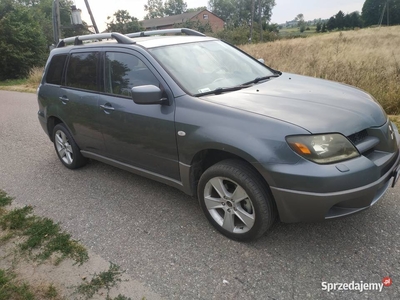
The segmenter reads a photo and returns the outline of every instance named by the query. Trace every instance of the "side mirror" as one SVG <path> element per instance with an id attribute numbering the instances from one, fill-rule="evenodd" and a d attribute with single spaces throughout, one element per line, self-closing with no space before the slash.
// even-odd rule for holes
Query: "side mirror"
<path id="1" fill-rule="evenodd" d="M 264 64 L 265 64 L 265 63 L 264 59 L 260 58 L 259 57 L 258 61 Z"/>
<path id="2" fill-rule="evenodd" d="M 169 104 L 169 102 L 167 98 L 162 98 L 162 92 L 159 87 L 152 85 L 142 85 L 144 86 L 139 86 L 131 88 L 131 93 L 133 101 L 137 104 L 141 104 L 145 105 L 156 104 L 162 105 Z"/>

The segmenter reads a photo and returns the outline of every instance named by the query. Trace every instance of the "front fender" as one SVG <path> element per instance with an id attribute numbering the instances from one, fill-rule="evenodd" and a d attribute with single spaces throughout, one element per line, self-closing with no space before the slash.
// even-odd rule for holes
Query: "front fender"
<path id="1" fill-rule="evenodd" d="M 302 128 L 285 122 L 230 107 L 220 105 L 188 96 L 176 99 L 176 130 L 178 133 L 177 142 L 179 157 L 179 161 L 190 166 L 194 157 L 199 151 L 213 149 L 224 151 L 234 154 L 253 164 L 261 165 L 278 164 L 296 164 L 300 158 L 290 149 L 285 140 L 285 135 L 300 134 L 305 134 L 309 133 Z"/>

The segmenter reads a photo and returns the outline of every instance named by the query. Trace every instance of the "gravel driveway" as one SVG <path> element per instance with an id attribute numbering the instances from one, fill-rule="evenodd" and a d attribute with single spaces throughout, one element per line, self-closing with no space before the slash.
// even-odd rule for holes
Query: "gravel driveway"
<path id="1" fill-rule="evenodd" d="M 383 199 L 371 209 L 348 218 L 320 223 L 296 224 L 277 223 L 267 235 L 255 242 L 247 244 L 232 241 L 217 233 L 208 223 L 195 200 L 172 188 L 95 161 L 76 171 L 72 171 L 62 166 L 57 157 L 53 146 L 41 128 L 37 119 L 37 103 L 35 94 L 0 91 L 0 187 L 16 198 L 15 203 L 34 205 L 36 214 L 52 218 L 90 249 L 105 259 L 120 265 L 132 277 L 166 299 L 385 299 L 400 299 L 400 183 L 394 188 L 389 190 Z M 336 283 L 381 283 L 385 276 L 391 277 L 393 284 L 389 287 L 384 287 L 381 293 L 374 291 L 322 291 L 322 282 Z M 138 300 L 140 295 L 128 295 Z"/>

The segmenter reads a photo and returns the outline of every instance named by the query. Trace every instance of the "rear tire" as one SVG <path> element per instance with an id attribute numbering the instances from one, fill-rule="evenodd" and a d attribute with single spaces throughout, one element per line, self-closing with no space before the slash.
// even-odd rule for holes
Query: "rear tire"
<path id="1" fill-rule="evenodd" d="M 83 166 L 87 163 L 87 158 L 83 157 L 81 153 L 79 148 L 75 142 L 72 136 L 64 124 L 60 123 L 55 126 L 53 130 L 53 139 L 56 152 L 59 158 L 63 165 L 70 169 L 75 169 L 79 168 Z"/>
<path id="2" fill-rule="evenodd" d="M 203 173 L 198 184 L 198 198 L 202 209 L 209 222 L 220 232 L 224 235 L 232 239 L 240 241 L 248 241 L 256 239 L 260 237 L 271 227 L 275 220 L 277 214 L 275 204 L 267 185 L 253 168 L 245 162 L 238 160 L 229 159 L 220 162 L 212 166 Z"/>

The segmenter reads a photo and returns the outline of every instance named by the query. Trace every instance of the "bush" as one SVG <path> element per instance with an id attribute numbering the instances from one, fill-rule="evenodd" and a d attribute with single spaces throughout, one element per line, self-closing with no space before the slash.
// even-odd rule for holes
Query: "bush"
<path id="1" fill-rule="evenodd" d="M 260 29 L 259 25 L 255 22 L 253 29 L 253 37 L 252 41 L 249 40 L 250 36 L 250 26 L 246 25 L 242 25 L 237 27 L 225 28 L 225 29 L 214 34 L 213 35 L 218 38 L 228 42 L 235 45 L 241 45 L 246 44 L 250 42 L 252 43 L 256 43 L 260 42 Z M 273 41 L 277 39 L 279 35 L 275 32 L 270 32 L 263 29 L 263 41 Z"/>
<path id="2" fill-rule="evenodd" d="M 202 33 L 206 33 L 211 34 L 212 32 L 212 28 L 209 22 L 205 23 L 200 22 L 199 20 L 195 21 L 192 21 L 188 20 L 180 24 L 175 24 L 174 27 L 177 28 L 187 28 L 192 29 L 198 31 Z"/>
<path id="3" fill-rule="evenodd" d="M 3 10 L 0 16 L 0 80 L 24 78 L 28 75 L 30 70 L 35 66 L 43 65 L 45 61 L 47 51 L 46 46 L 46 40 L 40 26 L 29 9 L 21 5 L 15 4 L 11 4 L 6 7 L 7 11 Z"/>

